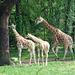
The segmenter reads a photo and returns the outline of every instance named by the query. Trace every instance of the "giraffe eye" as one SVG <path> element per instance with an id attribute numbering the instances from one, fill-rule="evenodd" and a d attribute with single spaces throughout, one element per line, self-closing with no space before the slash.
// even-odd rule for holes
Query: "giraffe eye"
<path id="1" fill-rule="evenodd" d="M 16 27 L 11 27 L 14 28 Z"/>

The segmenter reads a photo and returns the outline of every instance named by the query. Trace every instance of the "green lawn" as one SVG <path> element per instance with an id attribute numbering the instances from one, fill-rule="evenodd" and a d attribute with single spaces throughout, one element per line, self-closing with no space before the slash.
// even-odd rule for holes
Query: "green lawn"
<path id="1" fill-rule="evenodd" d="M 53 62 L 49 62 L 48 65 L 49 66 L 42 66 L 42 64 L 41 64 L 38 66 L 34 64 L 33 65 L 25 66 L 1 66 L 0 69 L 0 75 L 75 75 L 75 61 L 70 61 L 64 62 L 57 61 Z"/>
<path id="2" fill-rule="evenodd" d="M 55 56 L 51 50 L 50 51 L 49 57 L 48 60 L 49 61 L 47 66 L 43 66 L 41 62 L 39 66 L 36 64 L 34 64 L 26 66 L 25 65 L 21 66 L 18 65 L 18 50 L 14 48 L 10 48 L 10 56 L 11 60 L 15 62 L 16 64 L 16 66 L 10 66 L 12 65 L 8 66 L 7 65 L 5 66 L 0 66 L 0 75 L 75 75 L 75 60 L 73 61 L 71 61 L 71 55 L 69 49 L 65 60 L 67 61 L 61 61 L 64 55 L 64 53 L 63 49 L 64 51 L 63 47 L 59 46 L 58 49 L 59 47 L 58 55 L 60 58 L 60 60 L 59 61 L 55 61 Z M 29 51 L 27 50 L 23 50 L 22 53 L 22 60 L 24 60 L 23 64 L 24 63 L 27 61 L 24 61 L 30 58 Z M 37 49 L 36 51 L 36 59 L 37 57 Z M 44 55 L 44 60 L 45 58 L 45 53 Z M 75 58 L 75 53 L 74 56 Z M 74 46 L 75 48 L 75 45 Z"/>

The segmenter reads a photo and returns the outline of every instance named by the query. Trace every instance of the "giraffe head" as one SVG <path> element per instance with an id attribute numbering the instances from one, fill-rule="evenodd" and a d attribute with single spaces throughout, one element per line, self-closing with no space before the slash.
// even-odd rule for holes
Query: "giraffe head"
<path id="1" fill-rule="evenodd" d="M 13 29 L 16 29 L 16 25 L 12 24 L 10 27 Z"/>
<path id="2" fill-rule="evenodd" d="M 43 22 L 44 19 L 40 16 L 39 16 L 36 24 L 38 24 L 42 22 Z"/>
<path id="3" fill-rule="evenodd" d="M 31 38 L 31 34 L 28 33 L 25 38 Z"/>

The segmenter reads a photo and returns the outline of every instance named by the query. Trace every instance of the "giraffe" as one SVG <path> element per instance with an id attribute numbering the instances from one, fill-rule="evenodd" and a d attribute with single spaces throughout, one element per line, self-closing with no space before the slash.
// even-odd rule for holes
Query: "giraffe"
<path id="1" fill-rule="evenodd" d="M 34 56 L 34 63 L 36 63 L 35 52 L 35 43 L 33 41 L 29 40 L 26 39 L 19 34 L 16 30 L 16 25 L 12 24 L 12 25 L 8 27 L 12 28 L 13 31 L 17 41 L 17 46 L 19 53 L 19 63 L 21 66 L 21 55 L 22 49 L 30 49 L 30 60 L 29 64 L 31 65 L 32 55 Z"/>
<path id="2" fill-rule="evenodd" d="M 44 65 L 43 52 L 44 49 L 46 56 L 46 65 L 47 67 L 47 62 L 49 49 L 50 45 L 47 41 L 43 41 L 42 39 L 38 38 L 33 35 L 28 33 L 26 37 L 26 38 L 30 38 L 36 42 L 40 44 L 37 46 L 38 54 L 38 66 L 39 64 L 40 51 L 41 49 L 41 53 L 43 65 Z"/>
<path id="3" fill-rule="evenodd" d="M 64 46 L 65 50 L 63 60 L 65 59 L 67 52 L 68 47 L 69 47 L 71 52 L 72 58 L 73 61 L 73 50 L 72 52 L 73 45 L 73 41 L 71 37 L 63 32 L 59 29 L 49 24 L 45 19 L 40 16 L 39 17 L 36 23 L 37 24 L 38 24 L 42 22 L 46 27 L 53 35 L 52 39 L 54 43 L 52 49 L 52 50 L 56 57 L 56 60 L 58 58 L 59 59 L 58 55 L 57 54 L 58 50 L 57 46 L 58 48 L 58 44 L 60 44 Z M 56 52 L 55 53 L 54 48 L 56 48 Z"/>

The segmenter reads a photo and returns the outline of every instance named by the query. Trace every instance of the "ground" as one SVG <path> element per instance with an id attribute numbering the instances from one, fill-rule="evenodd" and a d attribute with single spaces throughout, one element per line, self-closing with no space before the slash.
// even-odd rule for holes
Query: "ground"
<path id="1" fill-rule="evenodd" d="M 42 65 L 41 56 L 40 58 L 40 62 L 39 67 L 36 63 L 35 65 L 33 59 L 32 61 L 32 65 L 29 65 L 29 57 L 30 59 L 29 51 L 27 50 L 22 50 L 22 66 L 19 66 L 18 61 L 18 50 L 14 48 L 10 48 L 10 56 L 11 60 L 17 65 L 12 65 L 6 66 L 8 65 L 2 66 L 0 66 L 0 75 L 75 75 L 75 54 L 72 56 L 74 56 L 74 60 L 72 62 L 71 58 L 71 54 L 69 50 L 68 51 L 65 61 L 62 61 L 62 59 L 64 55 L 64 49 L 62 48 L 59 49 L 58 54 L 58 56 L 61 58 L 59 60 L 55 61 L 55 56 L 51 50 L 50 49 L 50 53 L 48 59 L 48 65 L 47 66 L 43 65 L 45 66 Z M 36 51 L 36 60 L 37 58 L 37 49 Z M 44 55 L 44 62 L 45 60 L 45 53 Z"/>
<path id="2" fill-rule="evenodd" d="M 75 60 L 69 60 L 69 56 L 67 59 L 63 61 L 61 60 L 54 60 L 54 58 L 52 58 L 48 59 L 48 62 L 56 62 L 56 61 L 69 63 L 70 62 L 75 61 Z M 22 59 L 22 66 L 26 66 L 31 64 L 29 64 L 30 59 Z M 34 64 L 34 60 L 32 59 L 31 63 Z M 41 58 L 39 62 L 42 64 L 42 61 Z M 36 62 L 38 62 L 38 59 L 36 59 Z M 45 58 L 44 60 L 44 66 L 45 64 Z M 16 64 L 14 65 L 20 65 L 18 64 L 14 63 Z"/>

